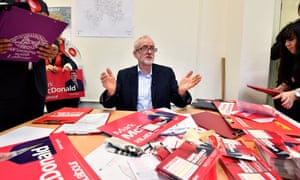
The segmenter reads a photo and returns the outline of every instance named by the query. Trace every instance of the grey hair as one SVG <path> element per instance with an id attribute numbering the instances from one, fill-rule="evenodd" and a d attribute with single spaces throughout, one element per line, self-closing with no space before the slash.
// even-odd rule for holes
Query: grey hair
<path id="1" fill-rule="evenodd" d="M 140 41 L 143 39 L 149 39 L 154 43 L 153 39 L 148 35 L 144 35 L 140 37 L 135 41 L 134 46 L 134 50 L 138 49 L 139 47 Z"/>

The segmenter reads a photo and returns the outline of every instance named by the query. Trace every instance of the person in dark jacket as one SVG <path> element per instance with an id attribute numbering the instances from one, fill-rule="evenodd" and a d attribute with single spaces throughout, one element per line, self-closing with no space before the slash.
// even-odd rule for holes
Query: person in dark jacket
<path id="1" fill-rule="evenodd" d="M 59 48 L 59 50 L 58 55 L 54 58 L 56 59 L 47 59 L 46 62 L 46 70 L 54 74 L 58 72 L 70 71 L 71 74 L 75 74 L 71 72 L 73 70 L 79 69 L 78 68 L 78 66 L 76 62 L 66 53 L 65 48 L 65 41 L 67 40 L 63 39 L 65 38 L 59 37 L 56 43 Z M 80 102 L 80 98 L 68 98 L 70 99 L 55 100 L 46 102 L 47 113 L 48 112 L 49 113 L 64 107 L 78 107 Z M 75 85 L 70 82 L 69 86 Z M 83 90 L 83 83 L 80 88 Z M 75 72 L 76 75 L 76 70 Z"/>
<path id="2" fill-rule="evenodd" d="M 278 78 L 277 85 L 276 89 L 282 92 L 274 98 L 274 104 L 276 109 L 282 112 L 296 121 L 300 122 L 300 101 L 299 103 L 300 97 L 300 21 L 296 21 L 296 22 L 288 24 L 286 28 L 282 33 L 280 40 L 280 61 L 278 73 Z"/>
<path id="3" fill-rule="evenodd" d="M 45 59 L 57 57 L 56 56 L 58 52 L 58 47 L 54 44 L 50 44 L 38 48 L 37 54 L 40 59 L 38 62 L 30 62 L 12 61 L 0 60 L 0 81 L 2 84 L 0 90 L 0 131 L 2 131 L 22 123 L 40 116 L 44 114 L 45 97 L 47 94 L 47 84 L 45 64 Z M 48 14 L 47 4 L 41 0 L 38 1 L 34 1 L 38 6 L 31 7 L 31 10 L 37 13 L 44 13 Z M 5 53 L 13 46 L 9 39 L 1 38 L 0 36 L 0 55 Z M 9 3 L 13 3 L 10 0 Z"/>
<path id="4" fill-rule="evenodd" d="M 270 59 L 273 60 L 278 60 L 280 57 L 280 40 L 282 35 L 286 29 L 288 25 L 286 25 L 286 26 L 282 28 L 282 29 L 278 34 L 276 37 L 275 42 L 272 46 L 271 49 Z M 299 18 L 300 16 L 300 2 L 298 5 L 297 11 Z M 300 19 L 298 20 L 299 22 L 300 20 Z"/>
<path id="5" fill-rule="evenodd" d="M 111 70 L 108 68 L 101 75 L 100 79 L 105 90 L 101 95 L 99 100 L 102 105 L 107 108 L 111 108 L 115 107 L 119 110 L 127 110 L 138 111 L 151 108 L 163 108 L 161 107 L 171 108 L 171 103 L 173 103 L 179 107 L 184 107 L 192 102 L 192 98 L 188 90 L 198 84 L 201 80 L 202 76 L 199 74 L 193 75 L 193 71 L 188 72 L 187 74 L 178 84 L 174 72 L 170 67 L 154 64 L 154 59 L 157 49 L 153 40 L 149 36 L 145 35 L 137 39 L 134 46 L 133 54 L 139 63 L 135 66 L 123 69 L 119 71 L 116 80 Z"/>
<path id="6" fill-rule="evenodd" d="M 72 70 L 71 72 L 70 70 L 70 79 L 65 82 L 65 87 L 69 88 L 70 90 L 67 92 L 73 92 L 84 91 L 84 86 L 83 81 L 77 78 L 78 76 L 76 70 Z"/>

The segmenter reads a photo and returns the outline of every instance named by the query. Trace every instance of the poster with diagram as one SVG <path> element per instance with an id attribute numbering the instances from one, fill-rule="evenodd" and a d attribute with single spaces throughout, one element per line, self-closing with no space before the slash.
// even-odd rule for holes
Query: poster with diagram
<path id="1" fill-rule="evenodd" d="M 75 0 L 75 15 L 76 19 L 74 19 L 75 23 L 75 36 L 84 37 L 133 37 L 133 17 L 134 7 L 133 0 L 79 0 Z"/>

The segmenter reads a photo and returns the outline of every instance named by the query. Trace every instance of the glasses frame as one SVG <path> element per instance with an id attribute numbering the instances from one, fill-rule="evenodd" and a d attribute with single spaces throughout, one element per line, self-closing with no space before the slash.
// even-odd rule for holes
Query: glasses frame
<path id="1" fill-rule="evenodd" d="M 149 50 L 154 53 L 156 53 L 158 50 L 159 49 L 153 46 L 143 46 L 141 47 L 136 49 L 136 51 L 142 52 L 145 53 L 143 52 L 148 52 Z"/>

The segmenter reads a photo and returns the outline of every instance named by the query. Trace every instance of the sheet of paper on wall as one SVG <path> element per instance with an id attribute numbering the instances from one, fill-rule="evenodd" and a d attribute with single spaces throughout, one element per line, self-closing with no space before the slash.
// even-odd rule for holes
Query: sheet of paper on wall
<path id="1" fill-rule="evenodd" d="M 36 139 L 40 137 L 44 137 L 49 135 L 53 130 L 53 129 L 48 128 L 32 127 L 28 126 L 25 126 L 18 128 L 6 134 L 0 136 L 0 147 L 2 146 L 6 146 L 12 144 L 14 144 L 27 141 L 34 139 Z"/>
<path id="2" fill-rule="evenodd" d="M 101 132 L 98 128 L 106 123 L 109 117 L 110 113 L 106 112 L 104 113 L 99 113 L 91 114 L 87 114 L 75 123 L 71 124 L 63 124 L 56 129 L 55 132 L 59 132 L 63 131 L 67 134 L 92 134 L 101 133 Z"/>

